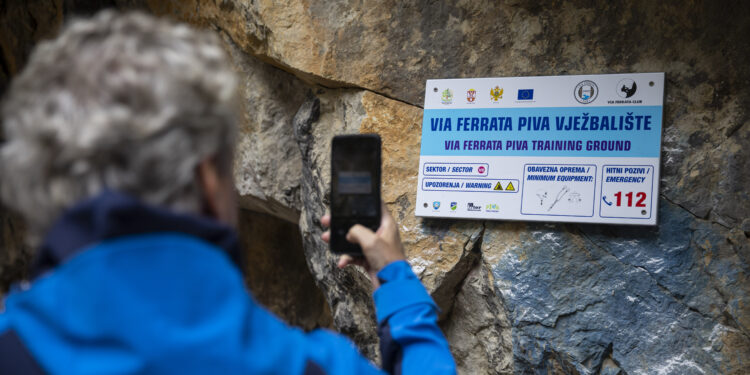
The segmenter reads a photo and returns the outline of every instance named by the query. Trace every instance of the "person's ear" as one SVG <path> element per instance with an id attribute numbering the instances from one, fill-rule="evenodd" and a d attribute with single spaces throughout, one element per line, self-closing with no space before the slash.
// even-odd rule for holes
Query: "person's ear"
<path id="1" fill-rule="evenodd" d="M 207 158 L 199 163 L 196 169 L 196 179 L 200 186 L 202 196 L 203 214 L 207 216 L 212 217 L 232 227 L 236 227 L 238 220 L 238 211 L 236 191 L 234 185 L 231 173 L 222 173 L 218 166 L 215 158 Z"/>
<path id="2" fill-rule="evenodd" d="M 202 195 L 202 202 L 204 214 L 218 219 L 221 215 L 221 208 L 220 197 L 221 183 L 219 175 L 215 165 L 211 158 L 206 158 L 200 162 L 196 169 L 197 179 L 201 189 Z"/>
<path id="3" fill-rule="evenodd" d="M 222 173 L 217 164 L 216 158 L 207 158 L 199 163 L 196 169 L 196 179 L 200 186 L 202 196 L 203 214 L 207 216 L 212 217 L 232 227 L 236 227 L 238 220 L 238 212 L 237 197 L 233 179 L 231 173 Z"/>

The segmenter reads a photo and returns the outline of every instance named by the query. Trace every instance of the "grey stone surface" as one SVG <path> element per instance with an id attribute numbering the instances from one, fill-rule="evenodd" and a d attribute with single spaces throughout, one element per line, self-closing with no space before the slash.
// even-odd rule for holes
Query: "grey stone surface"
<path id="1" fill-rule="evenodd" d="M 443 322 L 442 327 L 449 342 L 458 367 L 463 373 L 472 374 L 513 374 L 513 355 L 510 349 L 512 347 L 511 324 L 504 306 L 498 299 L 494 298 L 493 278 L 488 265 L 484 264 L 477 258 L 455 296 L 455 300 L 447 318 Z"/>
<path id="2" fill-rule="evenodd" d="M 302 204 L 300 196 L 300 180 L 302 164 L 299 150 L 293 139 L 292 117 L 302 103 L 309 88 L 294 76 L 273 66 L 264 63 L 240 50 L 236 44 L 224 34 L 222 34 L 225 46 L 233 61 L 240 80 L 239 85 L 241 116 L 239 120 L 239 137 L 236 150 L 234 174 L 236 187 L 240 197 L 240 205 L 246 209 L 270 214 L 296 224 Z"/>
<path id="3" fill-rule="evenodd" d="M 599 374 L 610 350 L 612 360 L 631 374 L 678 374 L 741 373 L 747 369 L 746 358 L 750 358 L 747 330 L 740 319 L 747 315 L 747 309 L 736 310 L 737 306 L 747 306 L 747 282 L 742 271 L 747 265 L 732 254 L 723 254 L 717 259 L 707 259 L 705 247 L 723 246 L 724 237 L 703 238 L 711 229 L 678 206 L 662 200 L 660 210 L 660 226 L 653 228 L 582 225 L 550 225 L 530 224 L 492 265 L 498 297 L 504 302 L 513 326 L 513 350 L 517 373 L 544 368 L 548 353 L 565 353 L 576 370 L 583 374 Z M 504 231 L 489 225 L 484 239 L 485 243 L 495 241 L 496 231 Z M 727 332 L 740 340 L 742 345 L 726 345 Z"/>

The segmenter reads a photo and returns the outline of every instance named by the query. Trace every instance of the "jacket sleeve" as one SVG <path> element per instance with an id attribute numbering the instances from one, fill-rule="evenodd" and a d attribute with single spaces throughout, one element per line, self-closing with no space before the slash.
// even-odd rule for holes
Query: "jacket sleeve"
<path id="1" fill-rule="evenodd" d="M 456 374 L 456 367 L 448 343 L 437 324 L 437 316 L 438 308 L 406 261 L 398 261 L 390 264 L 379 272 L 378 276 L 381 286 L 374 294 L 382 357 L 383 369 L 392 374 Z"/>
<path id="2" fill-rule="evenodd" d="M 384 370 L 392 374 L 455 374 L 455 366 L 446 341 L 437 324 L 437 308 L 431 298 L 405 261 L 389 264 L 378 275 L 382 285 L 375 293 L 375 302 L 381 340 L 383 370 L 376 367 L 358 352 L 357 348 L 342 335 L 321 329 L 306 333 L 296 328 L 289 327 L 268 311 L 256 304 L 246 332 L 255 332 L 252 336 L 263 340 L 250 340 L 247 356 L 253 360 L 249 367 L 259 372 L 300 373 L 309 375 L 368 374 L 383 374 Z M 265 353 L 261 357 L 256 353 Z"/>
<path id="3" fill-rule="evenodd" d="M 288 326 L 273 314 L 251 299 L 251 316 L 244 331 L 246 339 L 245 349 L 246 369 L 248 373 L 264 373 L 322 375 L 367 374 L 383 374 L 383 372 L 361 355 L 355 345 L 344 336 L 324 329 L 317 329 L 307 333 L 298 328 Z"/>

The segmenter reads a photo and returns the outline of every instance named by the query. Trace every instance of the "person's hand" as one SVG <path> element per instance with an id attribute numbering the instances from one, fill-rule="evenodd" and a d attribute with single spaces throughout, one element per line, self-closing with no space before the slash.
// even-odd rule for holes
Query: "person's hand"
<path id="1" fill-rule="evenodd" d="M 382 207 L 381 222 L 377 231 L 375 232 L 364 226 L 358 224 L 350 228 L 346 236 L 347 241 L 360 245 L 363 251 L 364 258 L 354 258 L 348 255 L 342 255 L 338 261 L 338 267 L 343 268 L 350 264 L 354 264 L 364 267 L 370 276 L 371 281 L 376 289 L 380 286 L 376 275 L 379 271 L 392 262 L 406 259 L 396 223 L 384 204 Z M 330 226 L 330 216 L 326 215 L 321 218 L 321 224 L 325 227 Z M 330 231 L 326 231 L 320 236 L 327 244 L 330 240 Z"/>

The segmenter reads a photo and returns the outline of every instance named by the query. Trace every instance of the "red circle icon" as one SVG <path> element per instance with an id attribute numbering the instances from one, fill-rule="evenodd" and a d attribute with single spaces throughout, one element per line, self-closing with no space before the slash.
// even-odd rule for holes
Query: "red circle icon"
<path id="1" fill-rule="evenodd" d="M 485 171 L 485 167 L 483 166 L 479 166 L 478 168 L 478 172 L 481 174 L 483 174 Z"/>

